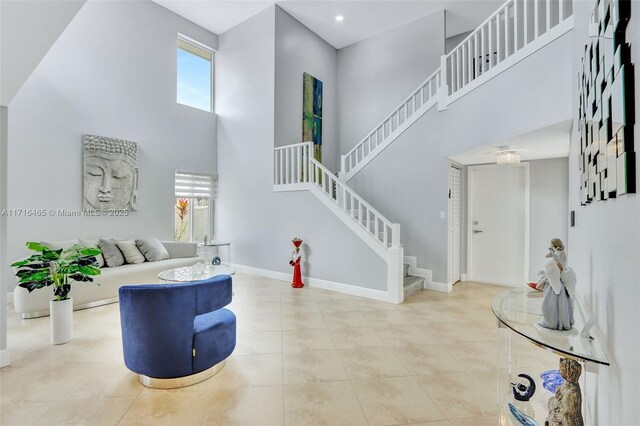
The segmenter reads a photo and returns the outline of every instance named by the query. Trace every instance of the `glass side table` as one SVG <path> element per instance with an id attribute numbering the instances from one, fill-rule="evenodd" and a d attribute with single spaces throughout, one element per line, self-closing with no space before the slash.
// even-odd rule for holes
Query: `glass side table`
<path id="1" fill-rule="evenodd" d="M 597 326 L 587 327 L 590 318 L 579 300 L 574 300 L 574 329 L 570 332 L 560 332 L 542 329 L 536 325 L 541 318 L 542 292 L 525 289 L 513 289 L 496 294 L 492 302 L 492 309 L 498 324 L 497 347 L 497 395 L 499 419 L 499 425 L 521 425 L 510 411 L 509 404 L 513 405 L 516 409 L 537 421 L 540 425 L 544 425 L 549 412 L 548 401 L 555 394 L 543 386 L 542 373 L 552 370 L 558 370 L 560 358 L 568 358 L 580 363 L 582 370 L 579 380 L 582 393 L 582 414 L 586 425 L 591 423 L 585 416 L 588 412 L 586 392 L 593 388 L 586 385 L 587 381 L 598 381 L 594 377 L 598 372 L 600 366 L 610 366 L 605 348 L 606 344 Z M 513 391 L 513 383 L 528 384 L 528 379 L 521 374 L 527 374 L 535 383 L 535 391 L 529 401 L 516 400 Z M 585 337 L 581 333 L 586 327 Z"/>
<path id="2" fill-rule="evenodd" d="M 216 266 L 222 265 L 230 267 L 231 266 L 230 257 L 230 248 L 231 242 L 221 241 L 210 241 L 206 244 L 202 243 L 198 245 L 198 256 L 206 259 L 208 264 L 212 264 L 215 257 L 220 255 L 220 247 L 226 247 L 227 256 L 225 261 L 223 262 L 221 257 L 220 257 L 221 263 Z"/>

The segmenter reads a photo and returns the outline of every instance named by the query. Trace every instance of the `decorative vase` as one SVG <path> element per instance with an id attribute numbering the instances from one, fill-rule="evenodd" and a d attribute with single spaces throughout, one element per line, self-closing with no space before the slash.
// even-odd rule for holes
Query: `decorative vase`
<path id="1" fill-rule="evenodd" d="M 73 336 L 73 302 L 72 297 L 68 299 L 59 301 L 53 300 L 50 301 L 50 313 L 51 335 L 51 343 L 56 345 L 66 343 L 72 340 Z"/>

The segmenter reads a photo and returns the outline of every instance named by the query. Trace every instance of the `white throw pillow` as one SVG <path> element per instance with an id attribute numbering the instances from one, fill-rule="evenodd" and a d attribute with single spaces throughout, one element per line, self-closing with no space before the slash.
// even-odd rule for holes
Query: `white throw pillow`
<path id="1" fill-rule="evenodd" d="M 169 259 L 169 253 L 161 242 L 156 238 L 145 238 L 136 240 L 136 244 L 144 256 L 148 261 L 152 262 Z"/>
<path id="2" fill-rule="evenodd" d="M 131 264 L 137 264 L 145 262 L 145 257 L 138 248 L 134 240 L 121 240 L 116 242 L 116 244 L 124 256 L 126 263 Z"/>

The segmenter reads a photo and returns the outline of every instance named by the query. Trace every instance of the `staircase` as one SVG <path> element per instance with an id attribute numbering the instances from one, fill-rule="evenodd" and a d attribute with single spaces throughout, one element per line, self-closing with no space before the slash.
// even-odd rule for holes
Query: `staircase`
<path id="1" fill-rule="evenodd" d="M 432 74 L 406 99 L 389 115 L 346 154 L 341 156 L 340 179 L 344 182 L 348 181 L 379 154 L 430 109 L 437 105 L 439 111 L 445 111 L 449 105 L 558 38 L 573 28 L 572 3 L 567 0 L 508 0 L 492 15 L 448 54 L 441 56 L 441 66 Z"/>
<path id="2" fill-rule="evenodd" d="M 387 263 L 387 302 L 400 303 L 407 297 L 425 286 L 425 278 L 409 275 L 409 265 L 403 264 L 404 254 L 400 241 L 400 224 L 392 223 L 351 189 L 346 183 L 436 104 L 439 111 L 445 111 L 449 105 L 571 30 L 573 26 L 572 5 L 571 0 L 507 0 L 501 7 L 448 54 L 441 57 L 441 65 L 417 89 L 350 151 L 341 157 L 341 169 L 338 177 L 312 157 L 313 144 L 308 142 L 276 147 L 274 151 L 274 192 L 308 190 L 320 200 Z"/>
<path id="3" fill-rule="evenodd" d="M 400 303 L 404 300 L 403 284 L 403 250 L 400 244 L 400 224 L 392 223 L 324 166 L 312 157 L 313 149 L 312 141 L 274 148 L 274 192 L 286 191 L 309 190 L 355 233 L 378 255 L 387 262 L 387 302 Z"/>
<path id="4" fill-rule="evenodd" d="M 420 290 L 424 289 L 424 284 L 425 278 L 421 277 L 409 275 L 409 264 L 403 264 L 403 289 L 404 299 Z"/>

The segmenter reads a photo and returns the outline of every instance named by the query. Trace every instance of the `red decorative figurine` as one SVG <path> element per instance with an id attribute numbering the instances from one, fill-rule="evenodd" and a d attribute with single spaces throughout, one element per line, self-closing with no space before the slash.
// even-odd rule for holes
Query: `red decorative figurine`
<path id="1" fill-rule="evenodd" d="M 292 241 L 296 249 L 291 251 L 291 259 L 289 263 L 294 267 L 293 276 L 293 280 L 291 286 L 294 288 L 302 288 L 304 285 L 302 281 L 301 269 L 300 265 L 301 261 L 300 247 L 303 241 L 303 240 L 296 237 Z"/>

